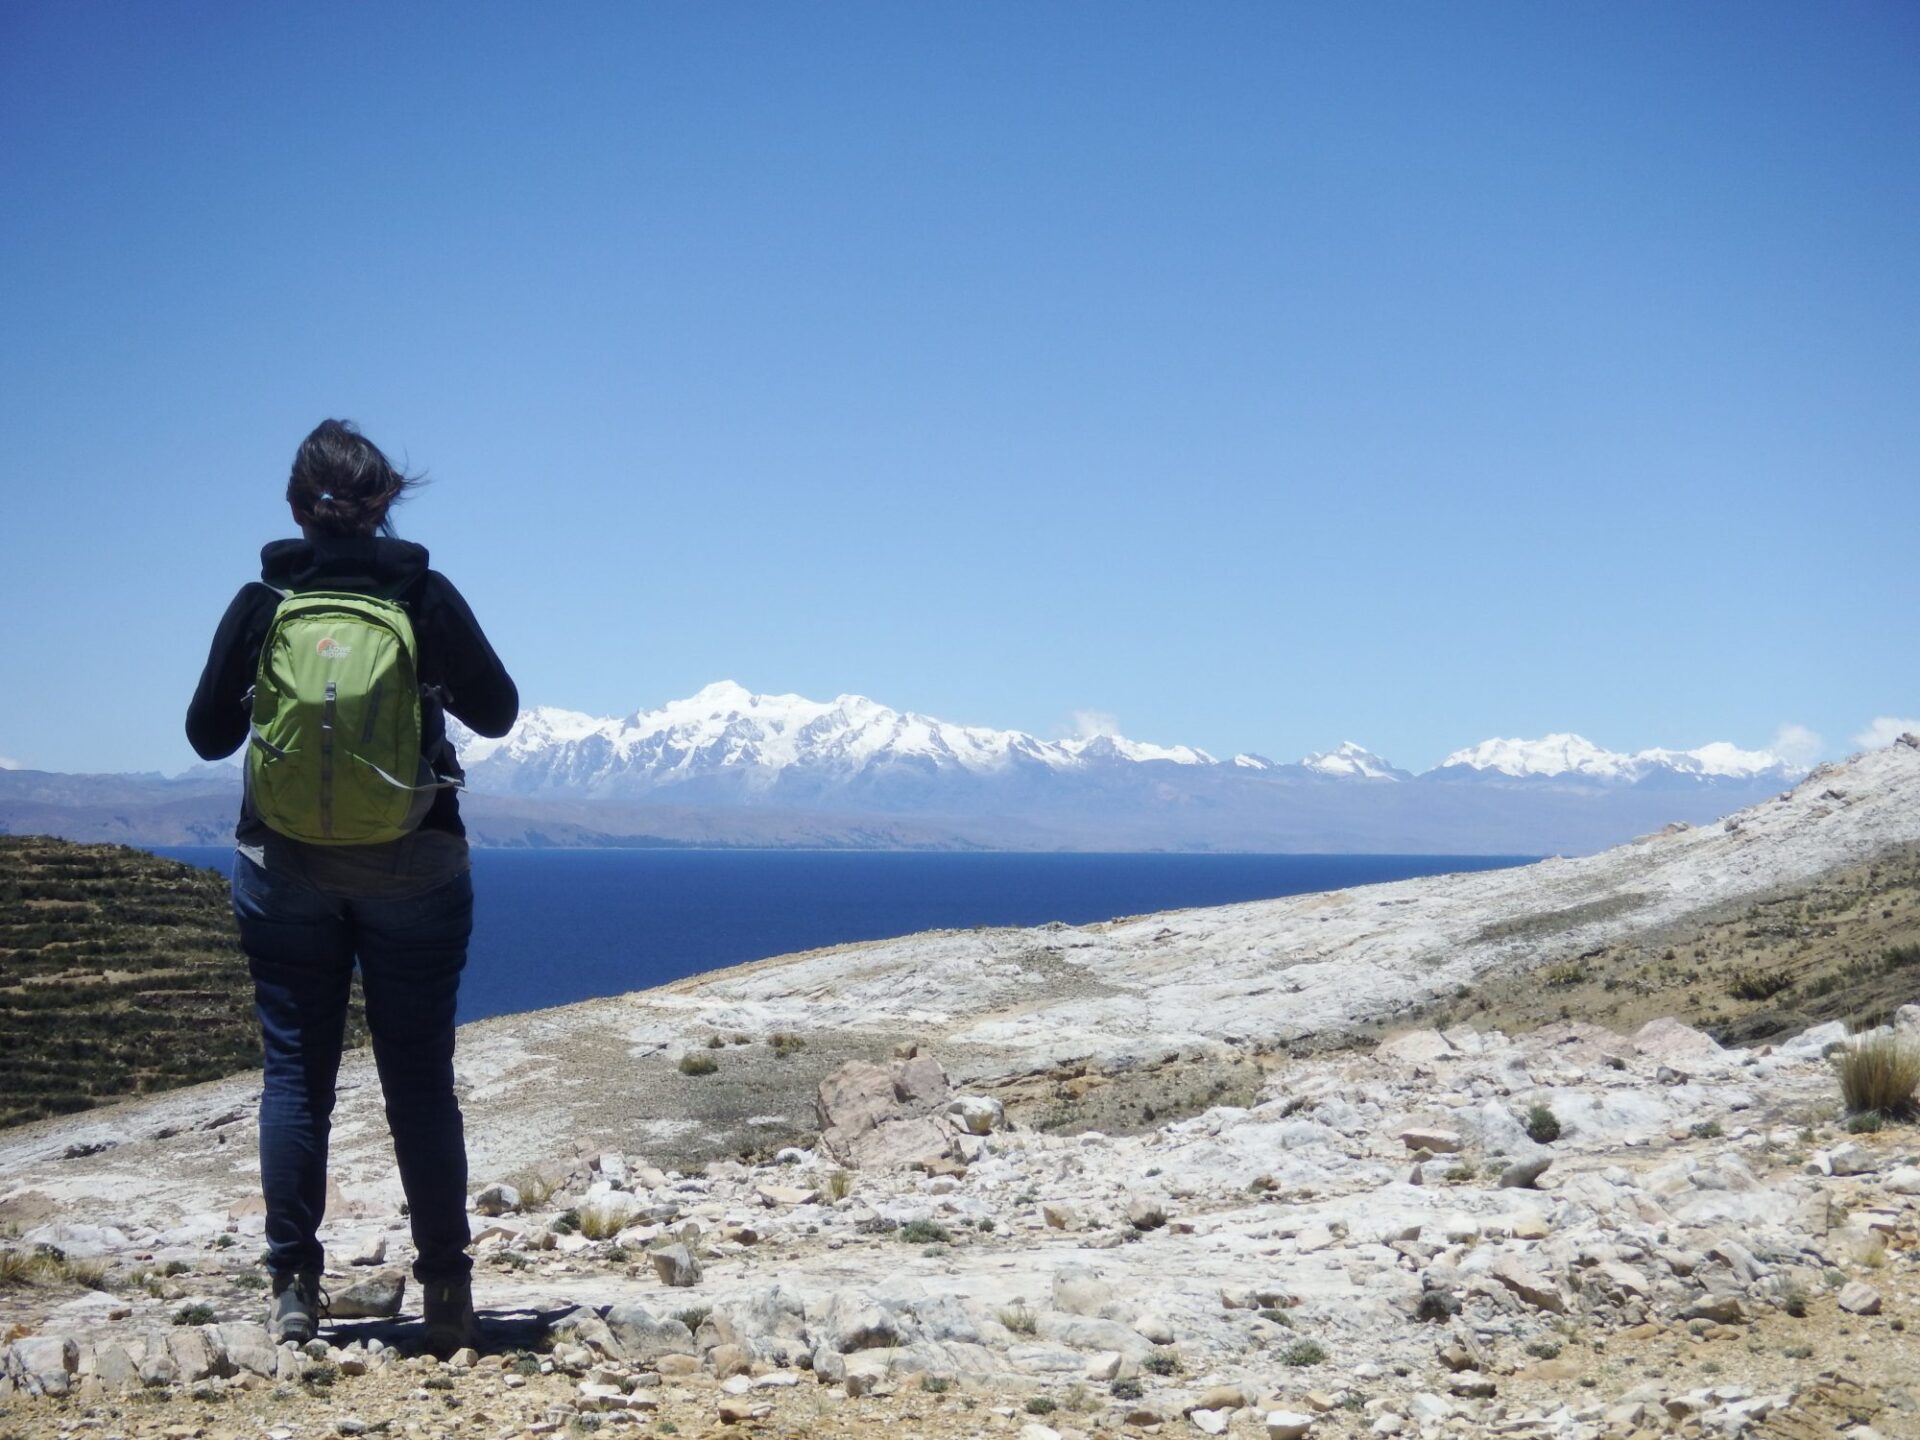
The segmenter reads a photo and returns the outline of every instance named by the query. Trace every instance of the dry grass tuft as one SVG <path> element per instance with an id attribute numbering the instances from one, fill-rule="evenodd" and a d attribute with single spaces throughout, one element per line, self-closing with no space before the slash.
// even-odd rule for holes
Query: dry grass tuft
<path id="1" fill-rule="evenodd" d="M 1898 1035 L 1878 1035 L 1854 1042 L 1833 1057 L 1846 1110 L 1850 1114 L 1877 1113 L 1890 1118 L 1911 1119 L 1916 1111 L 1915 1091 L 1920 1088 L 1920 1046 Z"/>
<path id="2" fill-rule="evenodd" d="M 627 1222 L 621 1214 L 611 1209 L 590 1203 L 578 1211 L 578 1232 L 590 1240 L 610 1240 L 623 1229 Z"/>

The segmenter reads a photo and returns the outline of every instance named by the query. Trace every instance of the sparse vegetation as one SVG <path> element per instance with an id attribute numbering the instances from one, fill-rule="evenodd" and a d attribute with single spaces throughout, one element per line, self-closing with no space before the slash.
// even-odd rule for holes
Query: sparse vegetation
<path id="1" fill-rule="evenodd" d="M 1017 1303 L 1011 1306 L 1003 1308 L 998 1312 L 998 1319 L 1005 1328 L 1016 1334 L 1032 1336 L 1037 1330 L 1037 1317 L 1034 1311 L 1023 1303 Z"/>
<path id="2" fill-rule="evenodd" d="M 1560 1139 L 1561 1126 L 1550 1106 L 1543 1103 L 1535 1103 L 1529 1107 L 1526 1124 L 1526 1133 L 1535 1143 L 1548 1144 Z"/>
<path id="3" fill-rule="evenodd" d="M 784 1059 L 805 1048 L 805 1041 L 800 1035 L 789 1032 L 776 1032 L 769 1036 L 768 1043 L 776 1058 Z"/>
<path id="4" fill-rule="evenodd" d="M 845 1199 L 851 1192 L 853 1187 L 853 1176 L 848 1170 L 837 1169 L 829 1173 L 827 1180 L 827 1190 L 831 1199 L 837 1201 Z"/>
<path id="5" fill-rule="evenodd" d="M 1051 1398 L 1043 1395 L 1029 1397 L 1023 1407 L 1026 1413 L 1034 1415 L 1049 1415 L 1059 1408 L 1057 1402 Z"/>
<path id="6" fill-rule="evenodd" d="M 689 1052 L 681 1057 L 677 1067 L 681 1074 L 692 1076 L 703 1076 L 715 1073 L 718 1068 L 718 1062 L 709 1055 L 696 1052 Z"/>
<path id="7" fill-rule="evenodd" d="M 947 1245 L 952 1243 L 952 1233 L 944 1226 L 931 1220 L 917 1219 L 902 1224 L 896 1233 L 896 1238 L 906 1243 Z"/>
<path id="8" fill-rule="evenodd" d="M 684 1309 L 675 1313 L 674 1317 L 687 1327 L 690 1332 L 697 1332 L 701 1325 L 711 1316 L 711 1308 L 706 1306 L 697 1306 Z"/>
<path id="9" fill-rule="evenodd" d="M 1901 1120 L 1913 1118 L 1916 1104 L 1915 1092 L 1920 1086 L 1920 1047 L 1898 1035 L 1881 1035 L 1858 1040 L 1834 1058 L 1843 1102 L 1849 1115 L 1873 1114 Z"/>
<path id="10" fill-rule="evenodd" d="M 1303 1368 L 1322 1363 L 1327 1357 L 1327 1353 L 1320 1343 L 1310 1338 L 1302 1338 L 1293 1341 L 1279 1352 L 1278 1359 L 1287 1366 Z"/>
<path id="11" fill-rule="evenodd" d="M 215 1311 L 209 1306 L 203 1303 L 193 1303 L 183 1307 L 174 1313 L 172 1320 L 175 1325 L 186 1326 L 198 1326 L 213 1323 L 217 1317 Z"/>
<path id="12" fill-rule="evenodd" d="M 612 1239 L 625 1226 L 626 1220 L 623 1212 L 598 1204 L 589 1204 L 576 1211 L 568 1213 L 576 1216 L 578 1232 L 590 1240 L 602 1241 Z"/>
<path id="13" fill-rule="evenodd" d="M 948 1377 L 924 1374 L 920 1377 L 920 1389 L 924 1392 L 934 1394 L 943 1394 L 951 1389 L 952 1383 Z"/>
<path id="14" fill-rule="evenodd" d="M 1170 1347 L 1160 1347 L 1153 1350 L 1142 1362 L 1142 1368 L 1155 1376 L 1166 1377 L 1181 1373 L 1183 1366 L 1178 1354 Z"/>
<path id="15" fill-rule="evenodd" d="M 537 1211 L 543 1208 L 558 1188 L 553 1178 L 544 1172 L 534 1169 L 527 1169 L 515 1173 L 507 1180 L 519 1193 L 523 1210 L 529 1212 Z"/>

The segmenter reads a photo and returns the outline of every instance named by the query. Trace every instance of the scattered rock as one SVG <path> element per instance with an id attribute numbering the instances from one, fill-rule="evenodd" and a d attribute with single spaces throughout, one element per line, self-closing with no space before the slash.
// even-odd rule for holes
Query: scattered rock
<path id="1" fill-rule="evenodd" d="M 388 1269 L 353 1284 L 329 1297 L 329 1314 L 334 1319 L 391 1318 L 401 1313 L 406 1285 L 406 1275 L 398 1269 Z"/>
<path id="2" fill-rule="evenodd" d="M 485 1187 L 475 1196 L 474 1207 L 475 1213 L 488 1217 L 517 1212 L 521 1209 L 521 1196 L 517 1188 L 504 1182 L 496 1182 Z"/>
<path id="3" fill-rule="evenodd" d="M 1875 1152 L 1855 1142 L 1845 1142 L 1828 1151 L 1827 1159 L 1830 1171 L 1834 1176 L 1848 1177 L 1874 1173 L 1879 1169 L 1880 1160 Z"/>
<path id="4" fill-rule="evenodd" d="M 1126 1213 L 1129 1224 L 1137 1231 L 1148 1231 L 1160 1228 L 1166 1225 L 1168 1217 L 1166 1202 L 1158 1196 L 1139 1195 L 1130 1199 Z"/>
<path id="5" fill-rule="evenodd" d="M 1504 1256 L 1493 1265 L 1490 1274 L 1495 1279 L 1531 1306 L 1556 1313 L 1564 1313 L 1567 1307 L 1565 1297 L 1557 1283 L 1516 1256 Z"/>
<path id="6" fill-rule="evenodd" d="M 702 1277 L 702 1266 L 684 1244 L 664 1247 L 651 1252 L 649 1257 L 657 1276 L 664 1284 L 674 1287 L 689 1287 L 698 1283 Z"/>
<path id="7" fill-rule="evenodd" d="M 1850 1281 L 1840 1289 L 1836 1302 L 1840 1309 L 1849 1313 L 1864 1316 L 1880 1314 L 1882 1306 L 1882 1299 L 1878 1291 L 1861 1281 Z"/>

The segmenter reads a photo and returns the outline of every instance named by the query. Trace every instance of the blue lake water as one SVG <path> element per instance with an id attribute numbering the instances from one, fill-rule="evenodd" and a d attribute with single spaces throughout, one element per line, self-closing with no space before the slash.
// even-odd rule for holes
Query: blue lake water
<path id="1" fill-rule="evenodd" d="M 721 966 L 843 942 L 891 937 L 927 929 L 1085 922 L 1168 909 L 1215 905 L 1449 872 L 1501 868 L 1528 858 L 1473 856 L 1074 854 L 591 849 L 473 851 L 477 919 L 459 1006 L 462 1022 L 641 989 Z M 155 847 L 157 853 L 230 873 L 230 847 Z"/>

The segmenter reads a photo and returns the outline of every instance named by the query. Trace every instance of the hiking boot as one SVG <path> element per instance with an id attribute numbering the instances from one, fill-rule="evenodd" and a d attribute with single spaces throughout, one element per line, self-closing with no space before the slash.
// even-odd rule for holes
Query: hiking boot
<path id="1" fill-rule="evenodd" d="M 316 1337 L 322 1304 L 319 1273 L 314 1271 L 293 1273 L 271 1272 L 271 1298 L 267 1327 L 274 1344 L 290 1341 L 303 1345 Z"/>
<path id="2" fill-rule="evenodd" d="M 482 1338 L 473 1307 L 470 1275 L 428 1282 L 423 1285 L 426 1349 L 436 1357 L 445 1360 L 462 1348 L 479 1348 Z"/>

